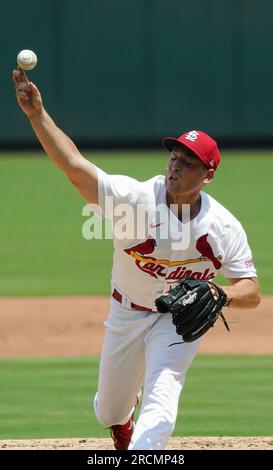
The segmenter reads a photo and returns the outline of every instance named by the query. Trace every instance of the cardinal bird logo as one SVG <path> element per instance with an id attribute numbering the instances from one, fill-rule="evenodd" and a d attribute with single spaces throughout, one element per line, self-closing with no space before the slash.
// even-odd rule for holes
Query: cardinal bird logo
<path id="1" fill-rule="evenodd" d="M 204 234 L 206 235 L 202 235 L 197 241 L 196 244 L 196 248 L 201 254 L 203 256 L 211 260 L 215 268 L 215 269 L 219 270 L 222 266 L 222 263 L 216 258 L 210 245 L 208 241 L 207 240 L 208 234 Z"/>
<path id="2" fill-rule="evenodd" d="M 210 280 L 214 278 L 216 273 L 215 272 L 211 272 L 209 268 L 204 269 L 197 267 L 201 270 L 194 271 L 189 265 L 206 262 L 211 260 L 215 269 L 220 269 L 222 265 L 220 261 L 221 257 L 220 255 L 216 258 L 210 245 L 207 240 L 208 233 L 198 239 L 195 246 L 197 250 L 201 253 L 201 257 L 187 259 L 171 260 L 163 258 L 158 259 L 153 256 L 154 252 L 158 246 L 156 240 L 151 236 L 144 241 L 140 243 L 124 249 L 123 251 L 128 255 L 134 259 L 135 264 L 140 270 L 156 279 L 163 278 L 172 282 L 176 282 L 185 277 L 191 275 L 197 279 Z M 189 302 L 193 302 L 195 300 L 193 297 L 189 297 Z M 169 272 L 168 271 L 169 267 L 174 269 Z"/>
<path id="3" fill-rule="evenodd" d="M 123 250 L 129 255 L 133 252 L 134 253 L 138 253 L 142 255 L 146 255 L 151 254 L 154 250 L 157 244 L 156 245 L 156 240 L 153 238 L 149 238 L 144 242 L 140 243 L 132 247 Z"/>
<path id="4" fill-rule="evenodd" d="M 153 272 L 152 271 L 141 264 L 145 259 L 145 255 L 150 255 L 154 250 L 157 245 L 155 238 L 149 237 L 147 240 L 132 247 L 125 249 L 124 248 L 124 252 L 136 258 L 135 262 L 139 269 L 152 276 L 153 277 L 157 278 L 157 274 Z M 156 263 L 156 259 L 154 258 L 149 258 L 149 260 Z M 144 257 L 141 259 L 137 259 L 137 257 Z"/>

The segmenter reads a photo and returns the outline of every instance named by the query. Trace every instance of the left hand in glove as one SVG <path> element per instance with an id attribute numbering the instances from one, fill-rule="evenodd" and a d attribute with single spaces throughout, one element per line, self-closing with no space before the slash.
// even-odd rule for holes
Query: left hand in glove
<path id="1" fill-rule="evenodd" d="M 228 325 L 221 311 L 221 310 L 227 303 L 227 296 L 222 288 L 211 282 L 196 279 L 188 277 L 180 281 L 177 286 L 172 289 L 166 294 L 159 297 L 155 302 L 158 312 L 163 313 L 171 312 L 172 316 L 172 320 L 178 335 L 182 335 L 184 342 L 191 342 L 197 339 L 203 335 L 212 327 L 220 315 L 226 327 L 229 331 Z"/>

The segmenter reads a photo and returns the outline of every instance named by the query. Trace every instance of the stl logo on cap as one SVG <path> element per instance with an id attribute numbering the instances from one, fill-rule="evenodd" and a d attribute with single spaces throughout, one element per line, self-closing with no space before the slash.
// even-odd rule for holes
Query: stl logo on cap
<path id="1" fill-rule="evenodd" d="M 219 150 L 216 141 L 207 134 L 202 131 L 198 130 L 193 130 L 185 133 L 179 136 L 179 138 L 169 137 L 165 137 L 163 140 L 163 145 L 171 152 L 176 144 L 182 144 L 191 150 L 192 150 L 195 155 L 200 158 L 207 167 L 215 170 L 220 162 L 221 158 Z"/>
<path id="2" fill-rule="evenodd" d="M 186 140 L 190 140 L 191 142 L 195 142 L 200 134 L 196 131 L 195 130 L 188 132 L 188 133 L 185 138 Z"/>

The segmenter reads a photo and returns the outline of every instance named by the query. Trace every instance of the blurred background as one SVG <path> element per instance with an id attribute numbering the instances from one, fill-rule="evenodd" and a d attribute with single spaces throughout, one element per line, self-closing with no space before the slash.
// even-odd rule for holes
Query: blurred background
<path id="1" fill-rule="evenodd" d="M 222 144 L 273 145 L 272 93 L 273 73 L 272 53 L 273 33 L 273 9 L 271 0 L 168 0 L 46 0 L 38 3 L 34 0 L 0 0 L 1 12 L 1 77 L 0 98 L 1 104 L 0 147 L 38 146 L 28 123 L 17 110 L 9 74 L 16 63 L 17 53 L 22 49 L 33 49 L 38 57 L 38 67 L 28 75 L 40 86 L 48 110 L 65 130 L 82 146 L 102 147 L 123 146 L 158 147 L 161 138 L 168 134 L 179 134 L 188 129 L 202 129 L 220 140 Z"/>

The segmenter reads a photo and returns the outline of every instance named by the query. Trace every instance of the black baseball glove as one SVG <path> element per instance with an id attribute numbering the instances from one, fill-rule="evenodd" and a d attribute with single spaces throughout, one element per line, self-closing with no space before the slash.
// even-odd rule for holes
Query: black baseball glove
<path id="1" fill-rule="evenodd" d="M 178 335 L 182 335 L 184 342 L 191 342 L 197 339 L 203 335 L 212 327 L 219 316 L 222 318 L 226 327 L 229 331 L 228 325 L 221 311 L 222 307 L 227 304 L 227 297 L 222 288 L 210 282 L 187 277 L 181 281 L 177 286 L 171 289 L 168 293 L 160 296 L 155 302 L 158 312 L 163 313 L 171 312 L 172 316 L 172 320 Z"/>

